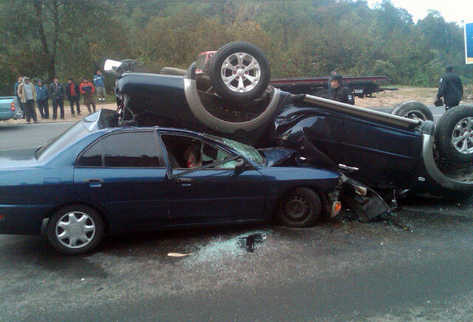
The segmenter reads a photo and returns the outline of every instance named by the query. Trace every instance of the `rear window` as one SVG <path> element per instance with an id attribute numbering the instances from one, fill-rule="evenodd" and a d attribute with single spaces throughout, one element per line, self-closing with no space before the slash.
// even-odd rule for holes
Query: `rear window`
<path id="1" fill-rule="evenodd" d="M 78 121 L 73 125 L 61 134 L 37 150 L 35 154 L 37 159 L 47 159 L 53 156 L 57 153 L 78 140 L 86 136 L 89 132 L 85 125 L 84 125 L 82 121 Z"/>
<path id="2" fill-rule="evenodd" d="M 121 167 L 134 167 L 144 168 L 165 167 L 160 148 L 157 141 L 157 137 L 155 131 L 147 131 L 143 132 L 127 132 L 109 135 L 99 141 L 89 148 L 82 154 L 76 164 L 82 167 L 100 167 L 104 166 L 108 168 Z"/>

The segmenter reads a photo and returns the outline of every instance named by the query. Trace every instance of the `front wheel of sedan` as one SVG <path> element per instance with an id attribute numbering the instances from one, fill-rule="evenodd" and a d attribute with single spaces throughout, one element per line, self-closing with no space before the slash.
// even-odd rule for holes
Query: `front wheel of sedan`
<path id="1" fill-rule="evenodd" d="M 322 204 L 320 196 L 309 188 L 297 188 L 286 195 L 280 203 L 279 210 L 277 215 L 280 222 L 285 225 L 291 227 L 306 227 L 314 225 L 321 216 L 322 212 Z"/>
<path id="2" fill-rule="evenodd" d="M 48 239 L 52 246 L 62 253 L 69 255 L 74 255 L 86 253 L 96 247 L 102 239 L 104 234 L 104 224 L 100 215 L 93 209 L 89 207 L 80 205 L 66 207 L 59 210 L 50 218 L 47 229 L 47 233 Z"/>

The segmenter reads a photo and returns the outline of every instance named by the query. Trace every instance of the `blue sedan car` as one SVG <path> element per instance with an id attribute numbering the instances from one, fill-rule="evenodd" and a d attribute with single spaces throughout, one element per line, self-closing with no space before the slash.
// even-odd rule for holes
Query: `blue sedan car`
<path id="1" fill-rule="evenodd" d="M 322 214 L 333 206 L 333 193 L 339 184 L 339 175 L 335 172 L 300 166 L 297 152 L 283 148 L 257 150 L 250 146 L 231 140 L 185 130 L 155 127 L 113 127 L 115 112 L 103 110 L 83 119 L 47 145 L 26 156 L 10 155 L 0 157 L 0 234 L 40 234 L 42 230 L 56 249 L 66 254 L 77 254 L 89 251 L 98 245 L 104 235 L 130 231 L 153 230 L 175 227 L 269 221 L 274 218 L 289 226 L 300 227 L 313 225 Z"/>

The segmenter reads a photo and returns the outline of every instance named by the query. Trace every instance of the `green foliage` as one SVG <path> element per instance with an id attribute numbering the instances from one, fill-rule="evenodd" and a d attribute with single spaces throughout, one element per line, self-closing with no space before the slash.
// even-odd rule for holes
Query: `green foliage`
<path id="1" fill-rule="evenodd" d="M 464 65 L 463 31 L 460 26 L 445 21 L 437 11 L 431 11 L 428 16 L 415 24 L 407 11 L 395 7 L 387 0 L 372 9 L 362 0 L 96 0 L 0 0 L 0 69 L 0 94 L 9 94 L 18 74 L 50 80 L 56 74 L 63 80 L 70 78 L 91 77 L 92 73 L 102 65 L 105 58 L 123 59 L 134 58 L 149 66 L 155 71 L 164 66 L 175 66 L 186 68 L 196 57 L 200 51 L 214 50 L 229 41 L 238 40 L 250 41 L 263 49 L 270 60 L 273 77 L 294 77 L 327 75 L 332 69 L 350 75 L 385 74 L 398 84 L 435 87 L 446 65 L 454 65 L 467 83 L 473 81 L 473 67 Z"/>

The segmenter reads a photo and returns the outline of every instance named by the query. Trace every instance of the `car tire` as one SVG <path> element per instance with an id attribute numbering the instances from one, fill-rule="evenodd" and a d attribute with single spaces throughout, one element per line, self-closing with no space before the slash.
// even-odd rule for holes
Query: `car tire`
<path id="1" fill-rule="evenodd" d="M 433 115 L 431 111 L 427 106 L 422 103 L 415 101 L 409 101 L 397 105 L 392 112 L 392 114 L 408 118 L 415 119 L 419 119 L 423 121 L 430 120 L 428 121 L 433 121 L 434 119 Z"/>
<path id="2" fill-rule="evenodd" d="M 320 196 L 312 190 L 308 188 L 297 188 L 285 195 L 282 200 L 281 200 L 277 214 L 278 220 L 283 224 L 289 227 L 304 227 L 313 226 L 320 218 L 322 214 L 322 202 Z"/>
<path id="3" fill-rule="evenodd" d="M 451 164 L 471 162 L 473 161 L 473 106 L 456 106 L 446 111 L 439 120 L 436 127 L 436 144 L 441 160 Z"/>
<path id="4" fill-rule="evenodd" d="M 67 255 L 76 255 L 88 252 L 95 248 L 102 240 L 104 233 L 104 223 L 102 217 L 92 208 L 82 205 L 71 205 L 63 208 L 57 211 L 49 220 L 47 228 L 47 236 L 50 244 L 60 252 Z"/>
<path id="5" fill-rule="evenodd" d="M 270 79 L 270 71 L 269 64 L 263 53 L 260 49 L 249 43 L 245 42 L 232 42 L 221 47 L 211 59 L 209 69 L 209 74 L 211 82 L 216 93 L 225 99 L 240 103 L 245 103 L 261 96 L 268 86 Z"/>

